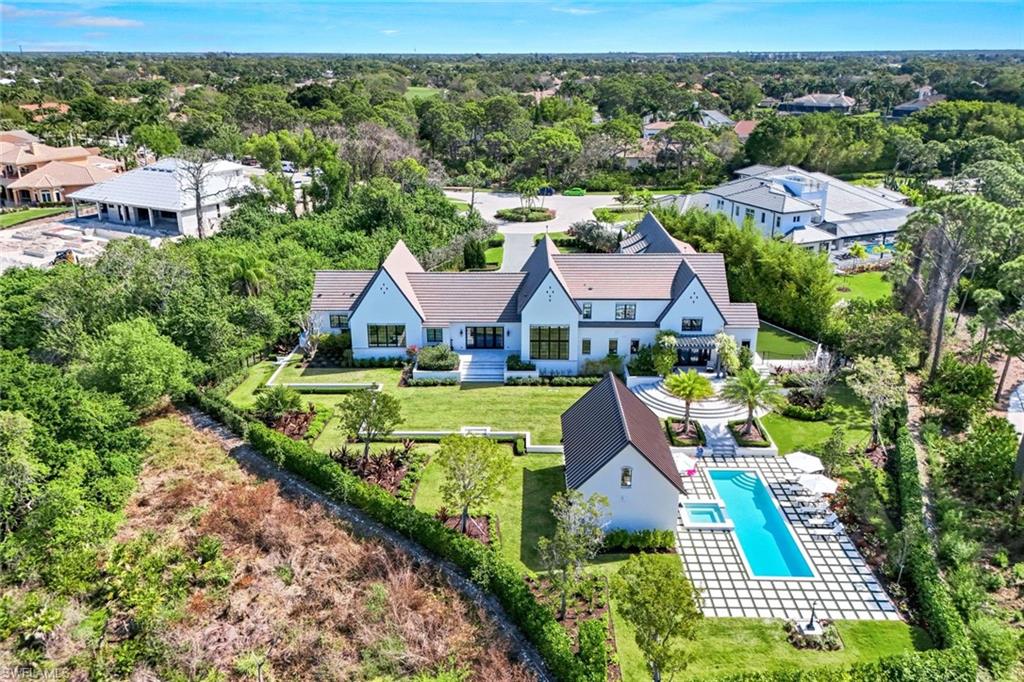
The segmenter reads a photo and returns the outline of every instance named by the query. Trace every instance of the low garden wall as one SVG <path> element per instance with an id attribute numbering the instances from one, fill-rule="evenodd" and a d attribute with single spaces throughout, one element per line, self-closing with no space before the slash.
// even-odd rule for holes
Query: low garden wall
<path id="1" fill-rule="evenodd" d="M 633 375 L 629 373 L 628 366 L 624 366 L 623 370 L 625 375 L 626 383 L 627 388 L 631 389 L 640 386 L 651 385 L 655 385 L 662 381 L 662 376 L 656 376 Z"/>
<path id="2" fill-rule="evenodd" d="M 444 381 L 458 381 L 461 377 L 460 369 L 448 370 L 425 370 L 414 367 L 412 371 L 412 375 L 414 379 L 430 379 Z"/>

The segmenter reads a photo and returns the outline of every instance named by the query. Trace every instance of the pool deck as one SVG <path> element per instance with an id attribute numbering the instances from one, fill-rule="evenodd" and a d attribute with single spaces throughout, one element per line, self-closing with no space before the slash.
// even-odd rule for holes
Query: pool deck
<path id="1" fill-rule="evenodd" d="M 678 548 L 687 575 L 702 594 L 702 611 L 708 617 L 748 617 L 796 619 L 809 616 L 813 602 L 819 618 L 851 620 L 900 620 L 899 613 L 882 586 L 847 535 L 815 535 L 796 511 L 797 505 L 782 481 L 797 473 L 781 457 L 705 457 L 698 469 L 697 475 L 683 478 L 689 500 L 715 498 L 716 494 L 707 474 L 707 469 L 741 469 L 759 472 L 775 497 L 810 562 L 815 573 L 813 578 L 775 578 L 759 579 L 751 577 L 733 531 L 693 529 L 677 525 Z"/>

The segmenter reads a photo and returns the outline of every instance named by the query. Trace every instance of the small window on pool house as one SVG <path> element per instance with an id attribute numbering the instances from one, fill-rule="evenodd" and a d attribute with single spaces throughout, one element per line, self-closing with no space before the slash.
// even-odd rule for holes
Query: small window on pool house
<path id="1" fill-rule="evenodd" d="M 624 467 L 621 469 L 620 482 L 620 486 L 623 488 L 631 488 L 632 484 L 632 467 Z"/>

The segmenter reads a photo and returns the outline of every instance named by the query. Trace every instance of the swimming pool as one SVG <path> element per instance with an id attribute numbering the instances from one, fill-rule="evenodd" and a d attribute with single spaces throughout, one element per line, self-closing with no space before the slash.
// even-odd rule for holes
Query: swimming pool
<path id="1" fill-rule="evenodd" d="M 724 503 L 728 514 L 733 522 L 737 539 L 752 576 L 756 578 L 813 578 L 814 574 L 808 559 L 803 553 L 774 498 L 759 474 L 753 471 L 741 470 L 715 469 L 708 471 L 713 487 Z"/>

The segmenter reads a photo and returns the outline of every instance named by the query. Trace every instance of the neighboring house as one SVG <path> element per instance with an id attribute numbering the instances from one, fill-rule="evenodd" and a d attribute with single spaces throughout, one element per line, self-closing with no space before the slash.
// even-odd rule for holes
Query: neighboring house
<path id="1" fill-rule="evenodd" d="M 62 161 L 53 161 L 15 180 L 7 186 L 8 197 L 16 205 L 67 202 L 69 194 L 115 177 L 120 167 L 119 162 L 101 157 L 90 157 L 86 163 L 73 163 Z"/>
<path id="2" fill-rule="evenodd" d="M 919 89 L 915 99 L 903 103 L 893 108 L 891 118 L 896 119 L 903 119 L 913 114 L 930 106 L 946 100 L 946 95 L 936 93 L 932 88 L 926 86 Z"/>
<path id="3" fill-rule="evenodd" d="M 17 129 L 19 130 L 0 131 L 0 142 L 20 144 L 28 144 L 40 141 L 39 138 L 23 130 Z"/>
<path id="4" fill-rule="evenodd" d="M 696 253 L 687 245 L 672 238 L 651 214 L 642 222 L 643 245 L 626 240 L 623 252 L 607 254 L 562 254 L 548 236 L 538 243 L 520 272 L 426 272 L 401 240 L 376 271 L 317 271 L 310 305 L 321 331 L 336 333 L 349 330 L 354 358 L 403 357 L 409 347 L 446 343 L 458 352 L 499 351 L 505 355 L 516 354 L 545 374 L 577 374 L 589 360 L 601 360 L 611 353 L 626 358 L 652 342 L 661 329 L 680 333 L 678 358 L 681 365 L 704 367 L 715 364 L 714 335 L 723 330 L 756 352 L 759 321 L 755 304 L 730 302 L 723 255 L 715 253 Z"/>
<path id="5" fill-rule="evenodd" d="M 745 142 L 750 136 L 757 125 L 758 121 L 754 120 L 742 120 L 737 122 L 734 127 L 734 131 L 741 141 Z"/>
<path id="6" fill-rule="evenodd" d="M 651 529 L 676 530 L 679 499 L 684 493 L 683 484 L 676 466 L 660 419 L 613 374 L 609 373 L 566 411 L 561 418 L 562 425 L 566 488 L 578 490 L 586 498 L 595 493 L 608 498 L 609 527 L 631 530 Z"/>
<path id="7" fill-rule="evenodd" d="M 639 140 L 629 149 L 620 153 L 619 156 L 623 161 L 625 168 L 632 170 L 645 165 L 655 165 L 661 144 L 653 138 L 643 138 Z"/>
<path id="8" fill-rule="evenodd" d="M 642 129 L 642 135 L 643 139 L 649 139 L 674 126 L 676 124 L 671 121 L 654 121 L 656 122 L 645 123 Z"/>
<path id="9" fill-rule="evenodd" d="M 856 242 L 890 241 L 915 209 L 909 206 L 904 195 L 887 189 L 853 185 L 823 173 L 809 172 L 794 166 L 779 166 L 755 165 L 735 171 L 738 179 L 674 201 L 682 209 L 693 207 L 728 215 L 740 226 L 748 219 L 766 236 L 786 238 L 807 248 L 818 250 L 838 249 Z"/>
<path id="10" fill-rule="evenodd" d="M 91 203 L 96 205 L 98 220 L 131 226 L 147 226 L 152 229 L 187 236 L 198 236 L 198 224 L 194 191 L 177 158 L 165 158 L 154 164 L 124 173 L 69 195 L 78 215 L 78 204 Z M 217 230 L 222 219 L 232 211 L 232 200 L 248 191 L 252 186 L 241 165 L 222 160 L 206 164 L 201 203 L 204 229 L 207 235 Z"/>
<path id="11" fill-rule="evenodd" d="M 69 105 L 65 103 L 53 102 L 45 102 L 41 103 L 29 103 L 18 105 L 19 109 L 31 113 L 33 121 L 38 122 L 44 121 L 48 116 L 55 115 L 62 115 L 68 113 L 70 109 Z"/>
<path id="12" fill-rule="evenodd" d="M 83 163 L 99 154 L 99 148 L 85 148 L 80 146 L 64 147 L 54 147 L 35 141 L 7 141 L 22 131 L 9 131 L 2 134 L 0 141 L 0 176 L 9 181 L 31 172 L 53 161 L 59 161 Z"/>
<path id="13" fill-rule="evenodd" d="M 721 111 L 702 109 L 698 111 L 700 116 L 699 124 L 701 127 L 710 128 L 718 126 L 733 127 L 736 123 Z"/>
<path id="14" fill-rule="evenodd" d="M 813 93 L 778 104 L 778 111 L 797 114 L 804 113 L 812 113 L 831 112 L 847 114 L 851 112 L 856 104 L 856 99 L 841 93 Z"/>

